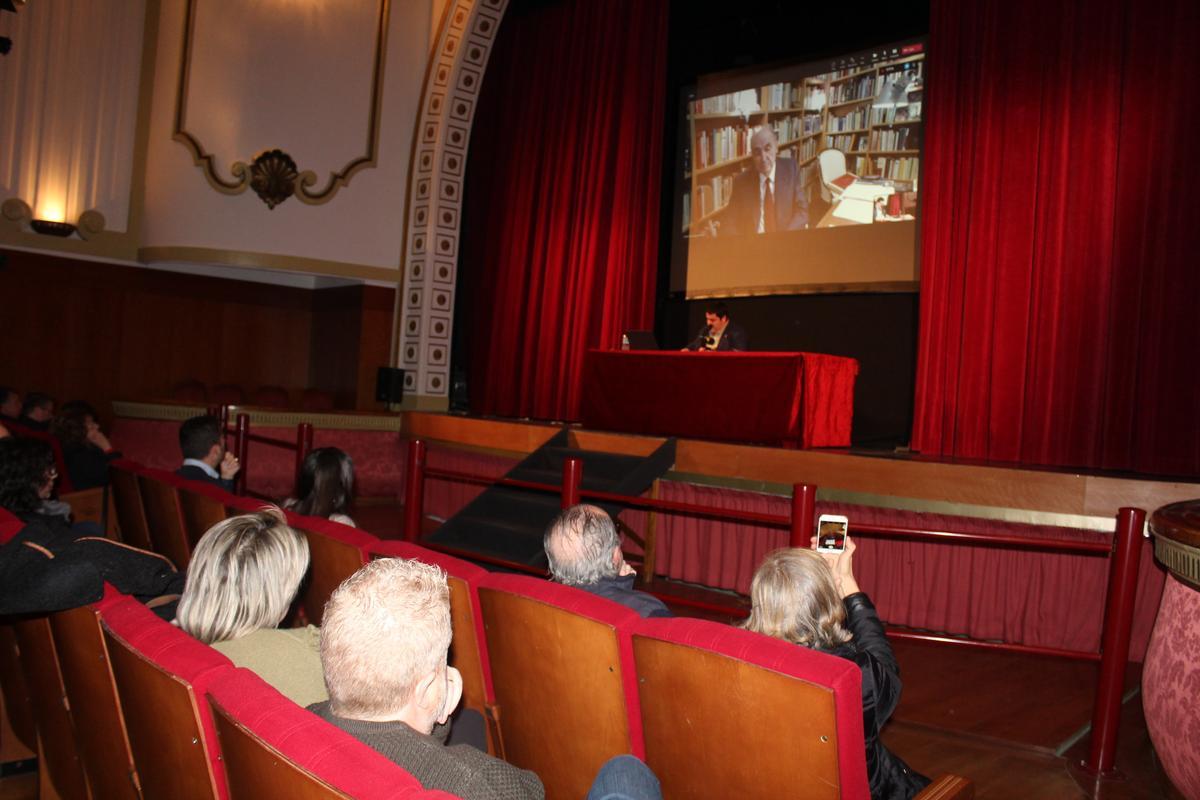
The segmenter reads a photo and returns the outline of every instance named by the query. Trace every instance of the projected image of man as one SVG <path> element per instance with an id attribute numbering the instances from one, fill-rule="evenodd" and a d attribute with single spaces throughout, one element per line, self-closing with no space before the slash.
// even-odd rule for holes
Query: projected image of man
<path id="1" fill-rule="evenodd" d="M 751 138 L 751 167 L 734 177 L 730 202 L 723 216 L 718 235 L 768 233 L 778 231 L 802 229 L 808 227 L 808 204 L 798 176 L 798 166 L 793 158 L 779 158 L 777 135 L 768 125 L 758 129 Z"/>

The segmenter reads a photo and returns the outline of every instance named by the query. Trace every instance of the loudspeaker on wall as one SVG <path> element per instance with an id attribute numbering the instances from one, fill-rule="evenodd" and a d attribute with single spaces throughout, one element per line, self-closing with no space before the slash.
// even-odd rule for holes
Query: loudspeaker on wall
<path id="1" fill-rule="evenodd" d="M 403 397 L 405 369 L 384 366 L 377 369 L 377 375 L 375 399 L 379 402 L 388 403 L 400 403 Z"/>

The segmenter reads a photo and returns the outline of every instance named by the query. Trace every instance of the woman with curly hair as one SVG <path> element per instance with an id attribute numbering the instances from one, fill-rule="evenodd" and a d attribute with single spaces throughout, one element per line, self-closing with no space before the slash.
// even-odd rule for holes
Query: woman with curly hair
<path id="1" fill-rule="evenodd" d="M 819 554 L 813 550 L 785 549 L 769 553 L 753 577 L 751 589 L 752 611 L 745 628 L 854 662 L 862 671 L 862 698 L 868 779 L 872 800 L 907 800 L 930 782 L 883 746 L 879 733 L 898 703 L 901 690 L 899 666 L 872 602 L 857 586 L 851 567 L 855 545 L 847 535 L 844 552 L 837 554 Z"/>
<path id="2" fill-rule="evenodd" d="M 183 587 L 183 578 L 166 558 L 105 538 L 100 527 L 94 522 L 70 523 L 70 506 L 53 498 L 54 484 L 58 476 L 50 446 L 37 439 L 10 438 L 0 440 L 0 506 L 26 523 L 14 538 L 0 548 L 0 615 L 51 612 L 98 601 L 103 595 L 105 581 L 142 601 L 166 619 L 174 617 L 174 602 Z"/>
<path id="3" fill-rule="evenodd" d="M 48 522 L 57 519 L 59 524 L 65 525 L 70 515 L 70 506 L 53 498 L 54 486 L 58 476 L 53 453 L 49 445 L 36 439 L 16 438 L 0 439 L 0 506 L 27 522 L 41 518 Z"/>

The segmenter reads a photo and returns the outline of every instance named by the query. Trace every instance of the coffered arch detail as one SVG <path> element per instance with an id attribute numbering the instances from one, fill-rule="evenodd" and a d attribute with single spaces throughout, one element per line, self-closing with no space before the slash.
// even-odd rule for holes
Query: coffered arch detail
<path id="1" fill-rule="evenodd" d="M 432 410 L 448 408 L 450 385 L 450 355 L 457 263 L 461 239 L 462 197 L 470 133 L 486 66 L 509 0 L 450 0 L 429 63 L 416 126 L 407 195 L 405 249 L 401 259 L 404 274 L 402 290 L 398 294 L 392 363 L 405 370 L 405 406 Z"/>

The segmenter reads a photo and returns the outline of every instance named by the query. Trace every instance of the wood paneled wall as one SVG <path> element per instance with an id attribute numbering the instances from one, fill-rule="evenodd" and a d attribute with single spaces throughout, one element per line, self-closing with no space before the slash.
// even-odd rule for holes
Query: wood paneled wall
<path id="1" fill-rule="evenodd" d="M 364 286 L 311 290 L 137 268 L 18 251 L 0 250 L 0 309 L 4 342 L 0 350 L 0 384 L 49 392 L 61 401 L 81 397 L 101 407 L 116 398 L 146 399 L 167 397 L 175 383 L 197 378 L 211 387 L 226 382 L 242 386 L 249 397 L 260 385 L 284 386 L 297 402 L 304 388 L 314 387 L 333 392 L 341 408 L 375 409 L 373 385 L 375 367 L 387 363 L 394 289 Z M 360 391 L 369 373 L 370 389 L 365 395 Z"/>

